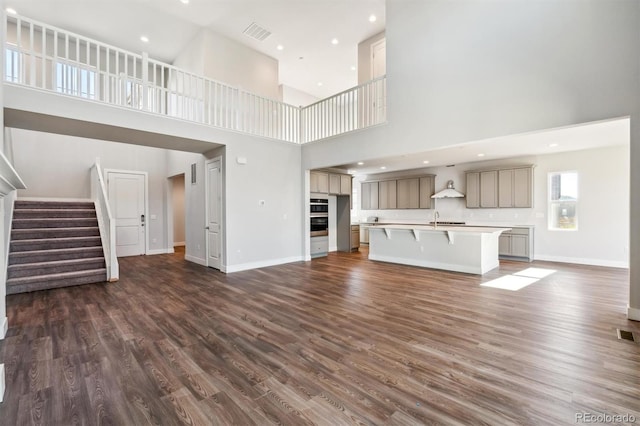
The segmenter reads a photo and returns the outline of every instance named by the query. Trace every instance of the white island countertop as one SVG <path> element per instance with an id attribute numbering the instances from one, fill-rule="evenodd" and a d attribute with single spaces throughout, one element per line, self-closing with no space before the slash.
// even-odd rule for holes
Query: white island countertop
<path id="1" fill-rule="evenodd" d="M 483 274 L 499 266 L 498 253 L 498 240 L 501 233 L 512 228 L 475 227 L 465 226 L 402 224 L 377 224 L 370 229 L 369 259 L 374 260 L 468 273 Z"/>

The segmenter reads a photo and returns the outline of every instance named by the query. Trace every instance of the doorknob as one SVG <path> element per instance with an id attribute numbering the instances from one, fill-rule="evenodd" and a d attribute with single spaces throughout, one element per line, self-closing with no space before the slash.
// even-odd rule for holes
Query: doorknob
<path id="1" fill-rule="evenodd" d="M 209 230 L 210 228 L 211 227 L 207 226 L 206 225 L 205 230 Z"/>

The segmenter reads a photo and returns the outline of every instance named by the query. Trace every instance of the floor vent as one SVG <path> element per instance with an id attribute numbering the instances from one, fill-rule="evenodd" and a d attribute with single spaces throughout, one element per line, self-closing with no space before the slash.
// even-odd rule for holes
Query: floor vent
<path id="1" fill-rule="evenodd" d="M 271 35 L 270 31 L 264 28 L 253 22 L 242 32 L 248 36 L 257 40 L 262 41 Z"/>
<path id="2" fill-rule="evenodd" d="M 625 330 L 617 329 L 617 333 L 618 339 L 632 341 L 630 342 L 635 342 L 637 341 L 635 337 L 633 332 Z"/>

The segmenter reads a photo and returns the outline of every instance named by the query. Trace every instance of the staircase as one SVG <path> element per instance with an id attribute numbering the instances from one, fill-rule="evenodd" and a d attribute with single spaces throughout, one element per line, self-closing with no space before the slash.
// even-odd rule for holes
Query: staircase
<path id="1" fill-rule="evenodd" d="M 107 278 L 105 262 L 95 209 L 94 202 L 22 201 L 15 201 L 7 274 L 7 294 L 12 294 L 92 283 L 105 282 Z"/>

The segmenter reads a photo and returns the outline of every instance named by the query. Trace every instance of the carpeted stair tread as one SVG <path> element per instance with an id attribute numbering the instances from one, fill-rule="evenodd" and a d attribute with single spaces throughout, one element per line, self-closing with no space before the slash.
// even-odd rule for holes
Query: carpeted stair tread
<path id="1" fill-rule="evenodd" d="M 105 268 L 105 262 L 104 257 L 92 257 L 87 258 L 60 260 L 42 262 L 15 264 L 8 266 L 7 271 L 7 275 L 8 279 L 30 276 L 38 276 L 49 275 L 53 273 L 58 273 L 98 269 Z"/>
<path id="2" fill-rule="evenodd" d="M 49 228 L 31 228 L 13 229 L 11 233 L 11 239 L 13 240 L 38 239 L 38 237 L 47 238 L 61 238 L 70 237 L 93 236 L 100 236 L 99 227 L 95 226 L 91 226 L 89 227 L 71 227 Z"/>
<path id="3" fill-rule="evenodd" d="M 14 217 L 12 228 L 15 229 L 51 228 L 85 227 L 98 226 L 97 218 L 93 217 L 94 218 L 27 218 L 19 219 Z"/>
<path id="4" fill-rule="evenodd" d="M 95 246 L 97 247 L 87 247 L 67 248 L 43 250 L 33 250 L 29 251 L 13 252 L 9 254 L 9 265 L 38 262 L 60 260 L 67 260 L 103 256 L 102 247 Z"/>
<path id="5" fill-rule="evenodd" d="M 106 282 L 106 268 L 60 273 L 40 276 L 16 278 L 7 279 L 7 294 L 14 294 L 63 287 L 85 284 Z"/>
<path id="6" fill-rule="evenodd" d="M 10 242 L 10 248 L 12 252 L 25 251 L 29 251 L 43 249 L 71 248 L 76 247 L 82 247 L 101 246 L 101 238 L 98 236 L 91 236 L 89 237 L 76 237 L 54 238 L 33 239 L 15 240 Z"/>
<path id="7" fill-rule="evenodd" d="M 27 200 L 16 200 L 14 204 L 14 209 L 74 209 L 78 208 L 85 209 L 89 209 L 94 208 L 95 204 L 91 201 L 49 201 Z"/>
<path id="8" fill-rule="evenodd" d="M 16 208 L 13 213 L 13 217 L 17 219 L 38 218 L 89 218 L 96 217 L 95 209 L 22 209 Z"/>

